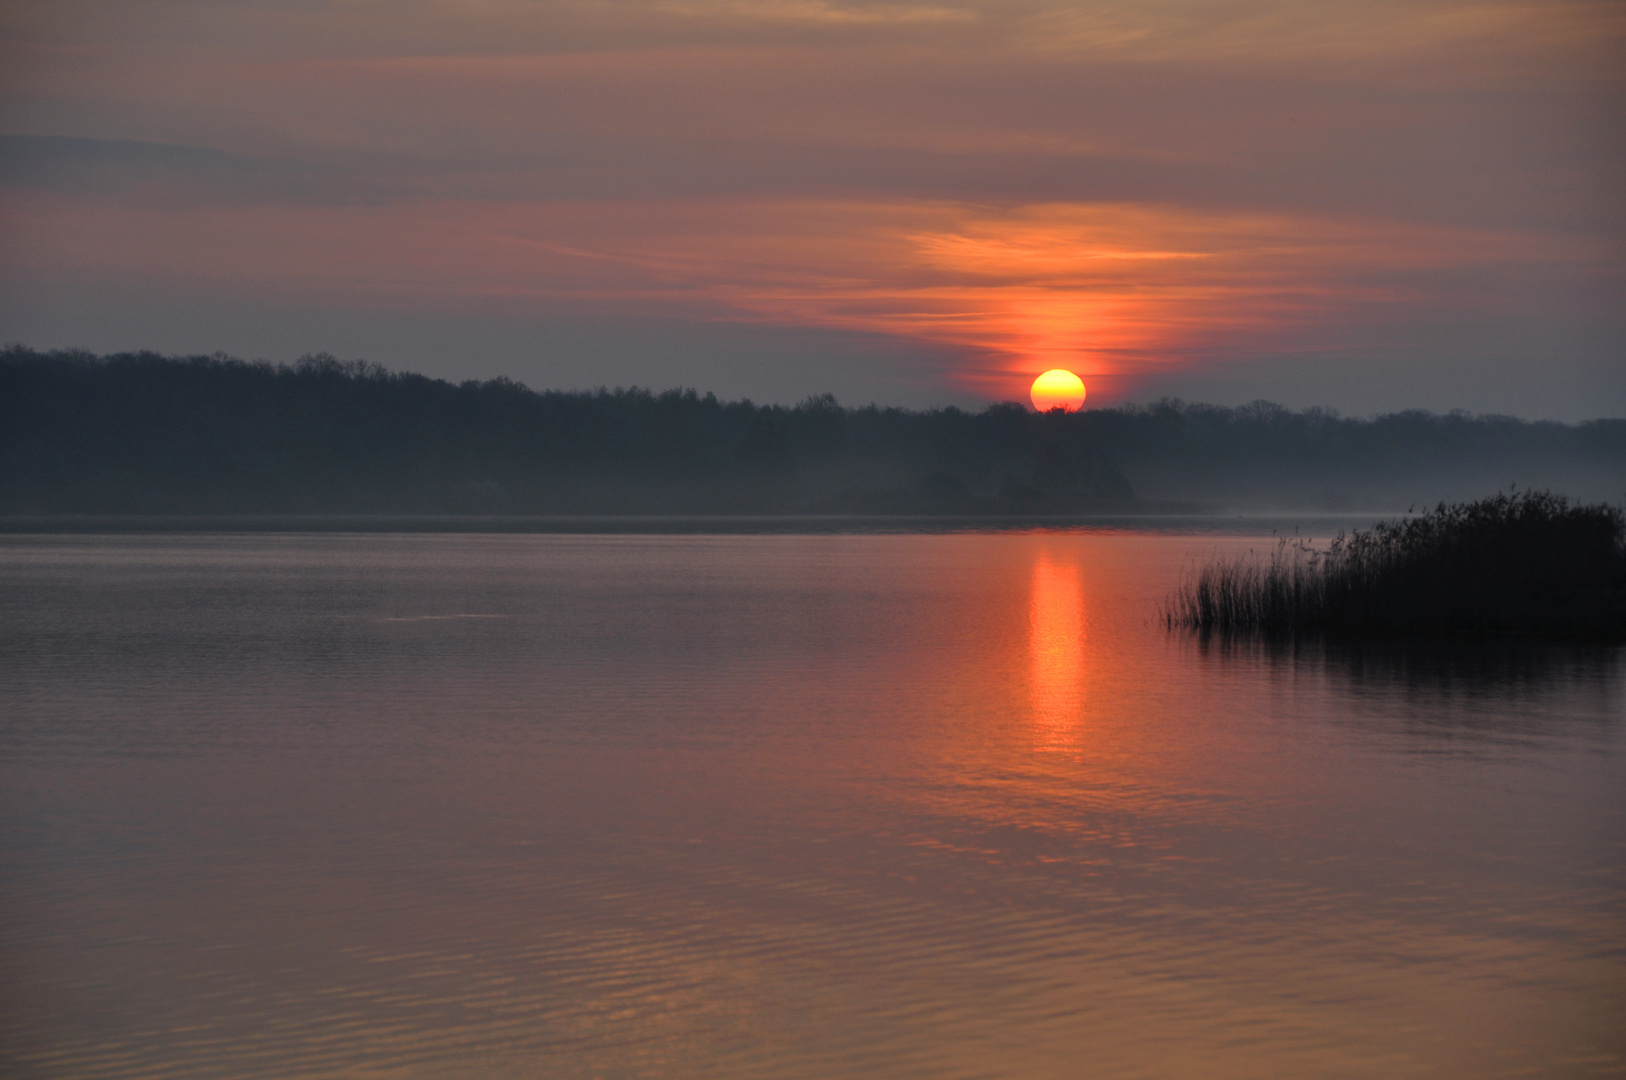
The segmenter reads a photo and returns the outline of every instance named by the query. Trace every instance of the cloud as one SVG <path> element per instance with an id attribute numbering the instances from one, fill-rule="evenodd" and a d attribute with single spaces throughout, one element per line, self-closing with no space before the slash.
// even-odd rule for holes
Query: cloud
<path id="1" fill-rule="evenodd" d="M 67 1 L 11 5 L 0 17 L 1 179 L 9 218 L 0 242 L 2 280 L 170 282 L 178 294 L 205 282 L 261 295 L 445 311 L 591 309 L 595 316 L 742 323 L 894 338 L 932 356 L 943 391 L 1008 397 L 1017 372 L 1035 364 L 1083 367 L 1124 394 L 1176 370 L 1215 370 L 1239 358 L 1330 357 L 1352 366 L 1437 350 L 1472 378 L 1467 343 L 1517 306 L 1521 342 L 1541 328 L 1591 358 L 1626 344 L 1610 301 L 1626 281 L 1626 79 L 1617 62 L 1626 16 L 1616 3 L 1437 0 L 1283 4 L 1254 0 L 1058 4 L 1044 0 L 884 3 L 844 0 L 429 0 L 415 4 Z"/>
<path id="2" fill-rule="evenodd" d="M 915 4 L 875 3 L 863 4 L 834 4 L 818 0 L 728 0 L 699 3 L 682 3 L 672 0 L 649 5 L 650 10 L 691 19 L 730 21 L 735 20 L 825 25 L 856 25 L 869 27 L 881 25 L 976 22 L 978 14 L 970 8 Z"/>
<path id="3" fill-rule="evenodd" d="M 389 178 L 383 169 L 368 174 L 328 161 L 294 158 L 258 158 L 201 146 L 134 140 L 0 134 L 0 188 L 47 193 L 143 200 L 150 203 L 193 206 L 210 205 L 348 203 L 384 201 L 405 191 L 400 177 Z"/>
<path id="4" fill-rule="evenodd" d="M 467 311 L 564 310 L 824 328 L 925 343 L 953 362 L 939 375 L 949 387 L 993 398 L 1017 397 L 1021 382 L 1049 367 L 1070 367 L 1116 398 L 1171 368 L 1312 350 L 1339 327 L 1394 325 L 1432 313 L 1474 314 L 1507 298 L 1450 283 L 1487 267 L 1529 275 L 1604 256 L 1598 245 L 1527 235 L 1282 215 L 1204 213 L 1138 204 L 1046 204 L 1003 210 L 957 203 L 820 201 L 446 202 L 322 208 L 105 205 L 63 197 L 34 197 L 6 208 L 13 220 L 28 222 L 12 261 L 66 277 L 95 271 L 169 281 L 179 293 L 205 282 L 246 292 L 339 299 L 364 307 L 411 304 Z"/>
<path id="5" fill-rule="evenodd" d="M 1605 0 L 1534 2 L 1527 0 L 1323 0 L 1317 3 L 1209 2 L 1178 0 L 1174 2 L 1068 4 L 1040 10 L 1019 20 L 1022 44 L 1033 50 L 1161 64 L 1205 63 L 1286 66 L 1350 62 L 1392 65 L 1425 59 L 1436 64 L 1445 56 L 1461 61 L 1494 57 L 1503 65 L 1512 57 L 1586 53 L 1601 59 L 1626 37 L 1626 12 Z"/>

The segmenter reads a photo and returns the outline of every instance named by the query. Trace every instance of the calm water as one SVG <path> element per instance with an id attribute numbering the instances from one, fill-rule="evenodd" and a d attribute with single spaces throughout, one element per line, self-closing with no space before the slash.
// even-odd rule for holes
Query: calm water
<path id="1" fill-rule="evenodd" d="M 1626 651 L 1532 644 L 1296 651 L 1201 641 L 1157 626 L 1159 602 L 1193 558 L 1244 540 L 1104 532 L 867 536 L 196 536 L 0 537 L 0 1073 L 23 1076 L 966 1077 L 1448 1077 L 1621 1075 L 1626 1069 Z"/>

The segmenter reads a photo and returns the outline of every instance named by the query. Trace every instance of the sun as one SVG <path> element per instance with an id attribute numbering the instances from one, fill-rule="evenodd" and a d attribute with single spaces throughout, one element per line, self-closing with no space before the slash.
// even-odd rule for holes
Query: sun
<path id="1" fill-rule="evenodd" d="M 1033 406 L 1041 413 L 1059 407 L 1069 412 L 1076 411 L 1082 407 L 1086 397 L 1085 385 L 1077 375 L 1064 369 L 1054 369 L 1045 372 L 1037 377 L 1032 384 L 1030 395 Z"/>

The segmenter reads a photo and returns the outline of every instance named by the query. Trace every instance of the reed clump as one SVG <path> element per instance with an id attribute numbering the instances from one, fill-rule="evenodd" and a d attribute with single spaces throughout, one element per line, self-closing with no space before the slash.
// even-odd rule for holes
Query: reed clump
<path id="1" fill-rule="evenodd" d="M 1626 515 L 1608 504 L 1584 505 L 1547 492 L 1505 493 L 1474 502 L 1439 505 L 1422 515 L 1379 523 L 1370 530 L 1338 535 L 1325 549 L 1299 539 L 1282 539 L 1267 556 L 1215 561 L 1198 569 L 1170 599 L 1164 615 L 1168 625 L 1210 631 L 1401 633 L 1551 633 L 1591 636 L 1626 636 Z"/>

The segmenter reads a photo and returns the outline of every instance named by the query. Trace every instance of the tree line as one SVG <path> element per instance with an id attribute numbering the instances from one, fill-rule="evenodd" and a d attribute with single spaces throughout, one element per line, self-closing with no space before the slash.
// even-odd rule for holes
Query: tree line
<path id="1" fill-rule="evenodd" d="M 1165 402 L 1042 415 L 1013 402 L 978 410 L 844 407 L 828 394 L 787 406 L 725 400 L 691 390 L 535 391 L 506 378 L 455 383 L 319 354 L 285 366 L 213 356 L 38 352 L 14 345 L 0 354 L 0 514 L 600 514 L 604 513 L 1063 514 L 1170 509 L 1367 509 L 1474 494 L 1516 483 L 1618 500 L 1626 493 L 1626 420 L 1566 424 L 1416 411 L 1360 420 L 1321 409 L 1294 411 L 1263 402 L 1237 408 Z"/>

